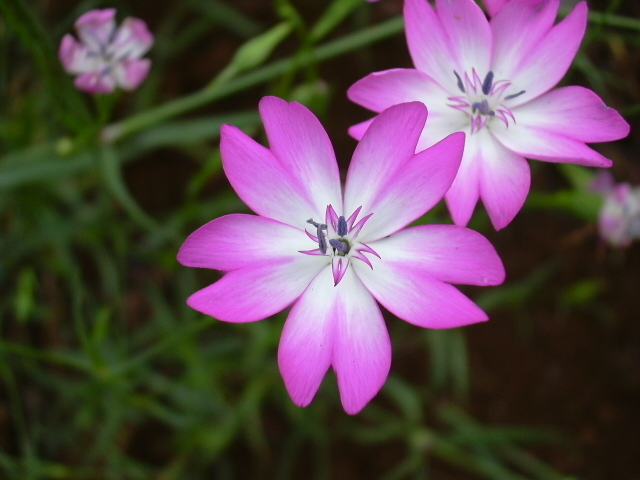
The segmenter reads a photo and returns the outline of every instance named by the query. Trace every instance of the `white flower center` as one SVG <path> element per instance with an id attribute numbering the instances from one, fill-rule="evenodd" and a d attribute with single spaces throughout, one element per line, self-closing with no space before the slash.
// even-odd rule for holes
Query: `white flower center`
<path id="1" fill-rule="evenodd" d="M 510 123 L 516 123 L 515 116 L 505 103 L 525 93 L 525 90 L 514 93 L 507 93 L 512 84 L 509 80 L 495 80 L 493 71 L 489 71 L 482 81 L 474 67 L 470 76 L 466 71 L 463 77 L 454 70 L 458 88 L 462 95 L 448 97 L 448 106 L 464 113 L 469 117 L 470 133 L 473 134 L 481 130 L 485 127 L 489 127 L 493 119 L 498 119 L 508 128 Z"/>
<path id="2" fill-rule="evenodd" d="M 380 258 L 378 253 L 365 243 L 356 240 L 363 227 L 373 214 L 369 214 L 357 221 L 361 208 L 357 208 L 348 219 L 343 216 L 338 216 L 332 206 L 328 204 L 325 216 L 325 223 L 320 223 L 311 218 L 305 222 L 316 229 L 313 233 L 305 229 L 306 235 L 316 244 L 317 248 L 299 252 L 308 255 L 329 257 L 331 262 L 334 280 L 334 286 L 338 284 L 344 276 L 352 258 L 361 261 L 373 269 L 372 261 L 364 254 L 370 254 Z"/>

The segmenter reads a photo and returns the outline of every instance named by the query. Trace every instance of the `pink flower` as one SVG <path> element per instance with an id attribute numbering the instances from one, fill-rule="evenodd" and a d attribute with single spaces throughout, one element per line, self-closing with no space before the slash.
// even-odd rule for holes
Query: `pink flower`
<path id="1" fill-rule="evenodd" d="M 530 187 L 530 168 L 524 157 L 548 162 L 571 163 L 594 167 L 610 167 L 611 161 L 589 147 L 585 143 L 617 140 L 628 135 L 629 126 L 616 111 L 607 107 L 595 93 L 582 87 L 572 86 L 551 90 L 566 73 L 579 48 L 587 23 L 587 5 L 582 1 L 560 24 L 554 25 L 560 0 L 510 0 L 489 22 L 474 0 L 436 0 L 435 10 L 426 0 L 405 0 L 404 12 L 408 45 L 416 69 L 396 69 L 374 73 L 360 80 L 348 90 L 350 100 L 378 113 L 394 104 L 410 101 L 421 101 L 427 105 L 430 113 L 429 128 L 424 131 L 417 147 L 421 149 L 456 131 L 468 132 L 461 168 L 445 198 L 456 225 L 467 225 L 478 200 L 482 200 L 495 228 L 501 229 L 508 225 L 523 206 Z M 361 138 L 369 122 L 353 126 L 350 133 L 357 138 Z"/>
<path id="2" fill-rule="evenodd" d="M 343 194 L 338 167 L 330 140 L 317 118 L 303 105 L 268 96 L 260 101 L 260 112 L 271 148 L 265 148 L 233 126 L 224 126 L 221 133 L 221 151 L 224 170 L 235 192 L 258 215 L 234 214 L 215 219 L 192 234 L 181 247 L 177 260 L 185 266 L 225 271 L 222 279 L 191 296 L 187 303 L 191 308 L 226 322 L 241 323 L 262 320 L 292 306 L 281 336 L 278 354 L 279 366 L 288 392 L 297 406 L 309 405 L 330 366 L 335 370 L 343 406 L 350 415 L 359 412 L 377 393 L 387 378 L 391 360 L 391 348 L 386 326 L 376 300 L 397 317 L 423 328 L 453 328 L 487 320 L 484 312 L 450 284 L 497 285 L 505 279 L 503 265 L 490 243 L 480 234 L 459 226 L 437 225 L 405 228 L 437 203 L 449 187 L 458 168 L 464 145 L 464 133 L 454 133 L 429 149 L 414 154 L 427 114 L 426 107 L 417 102 L 390 107 L 375 120 L 354 151 Z"/>
<path id="3" fill-rule="evenodd" d="M 79 40 L 69 34 L 63 37 L 59 50 L 59 57 L 66 71 L 76 77 L 75 84 L 78 89 L 93 94 L 104 94 L 113 92 L 117 86 L 125 90 L 133 90 L 139 87 L 148 75 L 151 64 L 151 60 L 141 58 L 152 46 L 154 39 L 145 22 L 136 18 L 126 18 L 117 30 L 115 23 L 116 9 L 91 10 L 77 19 L 75 25 Z"/>
<path id="4" fill-rule="evenodd" d="M 595 191 L 602 194 L 605 201 L 600 213 L 599 226 L 600 235 L 606 242 L 615 247 L 627 247 L 635 240 L 640 239 L 640 187 L 633 188 L 627 183 L 615 184 L 612 175 L 599 175 L 591 188 Z"/>

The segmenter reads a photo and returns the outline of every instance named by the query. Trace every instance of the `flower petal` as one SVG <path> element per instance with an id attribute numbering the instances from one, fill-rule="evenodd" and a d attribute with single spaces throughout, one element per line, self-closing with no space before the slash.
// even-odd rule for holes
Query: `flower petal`
<path id="1" fill-rule="evenodd" d="M 382 238 L 402 228 L 423 215 L 441 200 L 450 187 L 458 171 L 464 149 L 465 135 L 459 132 L 451 135 L 432 147 L 414 156 L 388 180 L 377 196 L 367 206 L 374 214 L 364 228 L 360 236 L 365 242 Z"/>
<path id="2" fill-rule="evenodd" d="M 262 320 L 283 310 L 299 297 L 312 280 L 327 264 L 323 257 L 313 257 L 300 254 L 299 258 L 283 260 L 276 260 L 246 267 L 227 273 L 215 283 L 195 293 L 189 297 L 187 304 L 195 310 L 223 321 L 235 323 L 244 323 Z"/>
<path id="3" fill-rule="evenodd" d="M 430 116 L 434 107 L 439 104 L 448 96 L 447 92 L 426 74 L 416 69 L 391 69 L 372 73 L 358 81 L 349 88 L 347 95 L 350 100 L 366 108 L 376 112 L 380 112 L 392 106 L 402 103 L 414 101 L 419 101 L 428 106 Z"/>
<path id="4" fill-rule="evenodd" d="M 88 12 L 79 17 L 75 23 L 76 29 L 80 38 L 86 47 L 95 52 L 107 47 L 115 28 L 115 23 L 116 9 L 108 8 L 110 9 L 96 9 Z"/>
<path id="5" fill-rule="evenodd" d="M 278 350 L 278 365 L 288 392 L 294 403 L 303 408 L 311 403 L 331 363 L 334 337 L 333 333 L 337 294 L 341 290 L 334 287 L 330 269 L 326 267 L 311 283 L 293 307 L 286 321 L 281 337 Z"/>
<path id="6" fill-rule="evenodd" d="M 112 43 L 109 48 L 111 53 L 117 58 L 133 59 L 137 59 L 143 56 L 152 46 L 154 42 L 154 36 L 149 30 L 146 23 L 140 19 L 128 17 L 122 23 L 116 32 Z"/>
<path id="7" fill-rule="evenodd" d="M 472 215 L 479 198 L 479 184 L 480 176 L 479 161 L 480 143 L 478 139 L 478 134 L 467 136 L 465 145 L 465 149 L 459 170 L 450 188 L 445 197 L 447 205 L 455 224 L 463 226 L 467 225 Z"/>
<path id="8" fill-rule="evenodd" d="M 418 69 L 427 74 L 443 87 L 452 91 L 456 88 L 455 78 L 451 67 L 453 52 L 450 40 L 442 26 L 440 20 L 427 0 L 405 0 L 404 8 L 405 31 L 409 50 L 414 64 Z"/>
<path id="9" fill-rule="evenodd" d="M 82 74 L 76 78 L 74 84 L 78 89 L 91 94 L 107 94 L 113 92 L 116 86 L 116 79 L 111 75 L 99 72 L 95 73 L 88 73 Z"/>
<path id="10" fill-rule="evenodd" d="M 342 211 L 340 175 L 332 146 L 326 132 L 314 114 L 304 106 L 296 102 L 290 103 L 276 97 L 264 97 L 260 102 L 259 109 L 269 141 L 271 150 L 282 166 L 307 192 L 307 196 L 321 213 L 329 204 Z"/>
<path id="11" fill-rule="evenodd" d="M 618 140 L 627 136 L 630 129 L 629 125 L 620 115 L 617 111 L 609 107 L 592 91 L 578 86 L 570 86 L 553 90 L 517 108 L 516 113 L 518 124 L 552 131 L 581 142 L 604 142 Z"/>
<path id="12" fill-rule="evenodd" d="M 610 167 L 613 162 L 581 142 L 564 136 L 559 133 L 551 132 L 541 128 L 518 123 L 507 128 L 502 125 L 495 124 L 495 128 L 492 127 L 492 133 L 506 148 L 524 157 L 554 163 L 571 163 L 595 167 Z"/>
<path id="13" fill-rule="evenodd" d="M 364 134 L 371 124 L 373 122 L 374 118 L 361 122 L 350 127 L 348 131 L 349 135 L 356 140 L 361 140 Z"/>
<path id="14" fill-rule="evenodd" d="M 502 8 L 491 21 L 491 28 L 493 36 L 493 51 L 492 68 L 497 77 L 509 79 L 520 63 L 530 55 L 531 51 L 550 30 L 556 18 L 559 7 L 559 0 L 511 0 Z"/>
<path id="15" fill-rule="evenodd" d="M 510 101 L 509 107 L 513 108 L 529 101 L 543 94 L 556 85 L 566 73 L 577 53 L 586 30 L 588 10 L 585 2 L 580 2 L 564 20 L 550 30 L 523 59 L 519 65 L 513 65 L 513 73 L 506 77 L 513 82 L 512 89 L 516 92 L 523 90 L 527 92 Z"/>
<path id="16" fill-rule="evenodd" d="M 472 0 L 436 0 L 436 10 L 442 26 L 450 39 L 451 51 L 456 59 L 461 70 L 470 74 L 473 68 L 481 75 L 485 75 L 490 69 L 492 46 L 492 36 L 490 27 L 486 17 L 479 6 Z M 435 48 L 432 44 L 426 48 Z"/>
<path id="17" fill-rule="evenodd" d="M 396 266 L 406 266 L 413 269 L 422 270 L 438 280 L 449 283 L 484 286 L 501 284 L 505 277 L 504 267 L 495 249 L 484 236 L 468 228 L 451 225 L 429 225 L 405 229 L 387 238 L 375 242 L 370 245 L 382 258 L 382 262 L 391 262 Z"/>
<path id="18" fill-rule="evenodd" d="M 247 267 L 257 262 L 300 256 L 299 251 L 309 247 L 309 241 L 302 231 L 280 222 L 259 216 L 243 214 L 231 214 L 216 219 L 204 225 L 190 235 L 182 245 L 178 254 L 178 260 L 183 266 L 227 271 Z"/>
<path id="19" fill-rule="evenodd" d="M 317 210 L 308 196 L 306 188 L 285 169 L 269 150 L 259 144 L 235 127 L 224 125 L 221 130 L 221 152 L 223 167 L 227 177 L 240 198 L 253 210 L 260 215 L 302 228 L 308 218 L 323 218 L 325 205 L 321 210 Z"/>
<path id="20" fill-rule="evenodd" d="M 487 9 L 487 10 L 491 16 L 495 16 L 509 1 L 510 0 L 484 0 L 484 3 Z"/>
<path id="21" fill-rule="evenodd" d="M 129 91 L 137 89 L 141 85 L 148 75 L 151 65 L 151 61 L 147 59 L 142 59 L 138 60 L 128 60 L 120 63 L 115 70 L 115 74 L 119 85 L 125 90 Z"/>
<path id="22" fill-rule="evenodd" d="M 383 261 L 377 262 L 373 270 L 359 263 L 353 265 L 358 276 L 367 288 L 384 307 L 399 318 L 419 327 L 435 329 L 455 328 L 488 320 L 488 318 L 482 310 L 454 287 L 435 278 L 421 269 L 408 263 L 394 262 L 383 257 Z"/>
<path id="23" fill-rule="evenodd" d="M 375 301 L 352 270 L 350 269 L 340 285 L 336 305 L 332 365 L 336 372 L 342 405 L 347 413 L 353 415 L 362 410 L 384 385 L 389 372 L 391 361 L 391 344 L 385 323 L 379 308 Z"/>
<path id="24" fill-rule="evenodd" d="M 500 230 L 508 225 L 522 208 L 529 192 L 531 180 L 530 169 L 527 160 L 507 149 L 486 133 L 481 149 L 480 158 L 480 196 L 495 229 Z"/>
<path id="25" fill-rule="evenodd" d="M 427 117 L 427 109 L 423 104 L 416 102 L 397 105 L 386 110 L 374 119 L 364 136 L 355 149 L 348 172 L 345 189 L 344 212 L 353 212 L 356 208 L 363 206 L 365 214 L 370 213 L 369 207 L 375 200 L 388 181 L 413 155 L 421 132 Z"/>
<path id="26" fill-rule="evenodd" d="M 91 56 L 85 46 L 80 43 L 71 35 L 67 34 L 62 39 L 59 50 L 59 57 L 62 64 L 66 71 L 73 74 L 77 74 L 93 72 L 100 69 L 100 63 L 95 56 Z"/>

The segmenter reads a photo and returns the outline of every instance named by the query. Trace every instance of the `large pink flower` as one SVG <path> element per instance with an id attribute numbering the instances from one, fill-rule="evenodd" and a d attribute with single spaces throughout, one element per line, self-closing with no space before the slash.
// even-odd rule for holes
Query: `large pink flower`
<path id="1" fill-rule="evenodd" d="M 582 87 L 572 86 L 551 90 L 566 73 L 579 48 L 587 23 L 587 5 L 582 1 L 560 24 L 554 25 L 560 0 L 512 0 L 501 6 L 490 22 L 474 0 L 436 0 L 435 10 L 426 0 L 405 0 L 404 12 L 408 45 L 416 69 L 396 69 L 373 73 L 354 84 L 347 93 L 351 100 L 377 113 L 395 104 L 410 101 L 424 101 L 430 112 L 429 128 L 423 132 L 418 145 L 419 149 L 432 145 L 448 134 L 458 131 L 468 132 L 464 156 L 460 170 L 445 199 L 456 224 L 467 225 L 478 200 L 482 200 L 495 228 L 500 229 L 509 224 L 523 205 L 530 187 L 530 168 L 524 157 L 548 162 L 571 163 L 594 167 L 609 167 L 612 162 L 585 144 L 617 140 L 628 135 L 629 126 L 615 110 L 608 108 L 596 94 Z M 351 128 L 351 134 L 361 138 L 369 121 Z"/>
<path id="2" fill-rule="evenodd" d="M 414 154 L 427 114 L 425 106 L 416 102 L 395 106 L 382 113 L 373 123 L 354 151 L 343 195 L 338 167 L 330 140 L 317 118 L 303 105 L 268 96 L 260 102 L 260 112 L 271 148 L 267 149 L 233 126 L 222 127 L 221 150 L 225 173 L 240 198 L 259 215 L 234 214 L 215 219 L 192 234 L 181 248 L 177 259 L 185 266 L 225 271 L 223 278 L 188 298 L 189 307 L 223 321 L 238 323 L 260 321 L 294 304 L 283 330 L 278 353 L 279 365 L 288 392 L 297 405 L 308 406 L 330 366 L 336 371 L 343 408 L 350 414 L 358 413 L 373 397 L 386 381 L 391 361 L 391 347 L 383 317 L 375 300 L 404 321 L 426 328 L 453 328 L 487 320 L 486 314 L 449 283 L 495 285 L 503 282 L 504 268 L 494 249 L 484 237 L 466 228 L 447 225 L 404 228 L 436 204 L 451 185 L 459 166 L 464 144 L 464 133 L 454 133 L 429 149 Z"/>
<path id="3" fill-rule="evenodd" d="M 80 42 L 69 33 L 63 37 L 59 50 L 59 57 L 66 71 L 77 76 L 75 82 L 76 88 L 92 94 L 104 94 L 113 92 L 118 87 L 127 90 L 134 90 L 144 81 L 148 74 L 151 64 L 150 60 L 141 57 L 151 48 L 154 40 L 144 21 L 136 18 L 126 18 L 117 29 L 115 23 L 116 10 L 111 9 L 89 11 L 77 19 L 75 26 Z"/>

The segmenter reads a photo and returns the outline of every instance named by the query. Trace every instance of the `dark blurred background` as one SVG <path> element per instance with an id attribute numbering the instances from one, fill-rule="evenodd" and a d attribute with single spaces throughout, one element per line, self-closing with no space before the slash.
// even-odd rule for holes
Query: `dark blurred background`
<path id="1" fill-rule="evenodd" d="M 217 279 L 216 273 L 183 270 L 174 257 L 186 234 L 217 215 L 247 210 L 230 189 L 220 166 L 217 135 L 220 123 L 235 123 L 264 141 L 256 111 L 259 98 L 268 93 L 301 100 L 320 116 L 345 167 L 356 144 L 345 131 L 369 115 L 346 99 L 346 88 L 371 71 L 411 65 L 399 21 L 402 1 L 361 2 L 271 1 L 176 0 L 99 2 L 2 0 L 0 7 L 0 334 L 0 477 L 13 479 L 250 478 L 617 479 L 640 479 L 640 317 L 640 245 L 614 250 L 599 238 L 596 223 L 601 200 L 586 190 L 583 171 L 533 162 L 532 193 L 525 209 L 506 230 L 494 233 L 481 207 L 472 226 L 489 236 L 504 260 L 509 278 L 502 288 L 467 290 L 489 313 L 492 321 L 460 331 L 422 332 L 387 315 L 394 351 L 391 380 L 360 416 L 348 417 L 340 408 L 335 382 L 330 374 L 311 407 L 302 411 L 291 404 L 277 372 L 276 349 L 284 314 L 255 325 L 225 325 L 188 310 L 184 302 L 189 293 Z M 589 86 L 633 125 L 629 139 L 595 147 L 614 161 L 615 179 L 640 185 L 637 126 L 640 115 L 640 5 L 635 1 L 591 1 L 591 25 L 579 56 L 563 83 Z M 76 91 L 56 60 L 57 45 L 79 15 L 94 7 L 117 6 L 120 19 L 130 15 L 145 19 L 156 36 L 152 75 L 139 91 L 97 100 Z M 212 87 L 215 93 L 172 116 L 161 106 L 206 87 L 231 62 L 239 47 L 279 24 L 289 25 L 290 33 L 263 58 Z M 101 141 L 104 126 L 145 114 L 144 123 L 107 144 Z M 427 220 L 451 222 L 442 206 Z"/>

